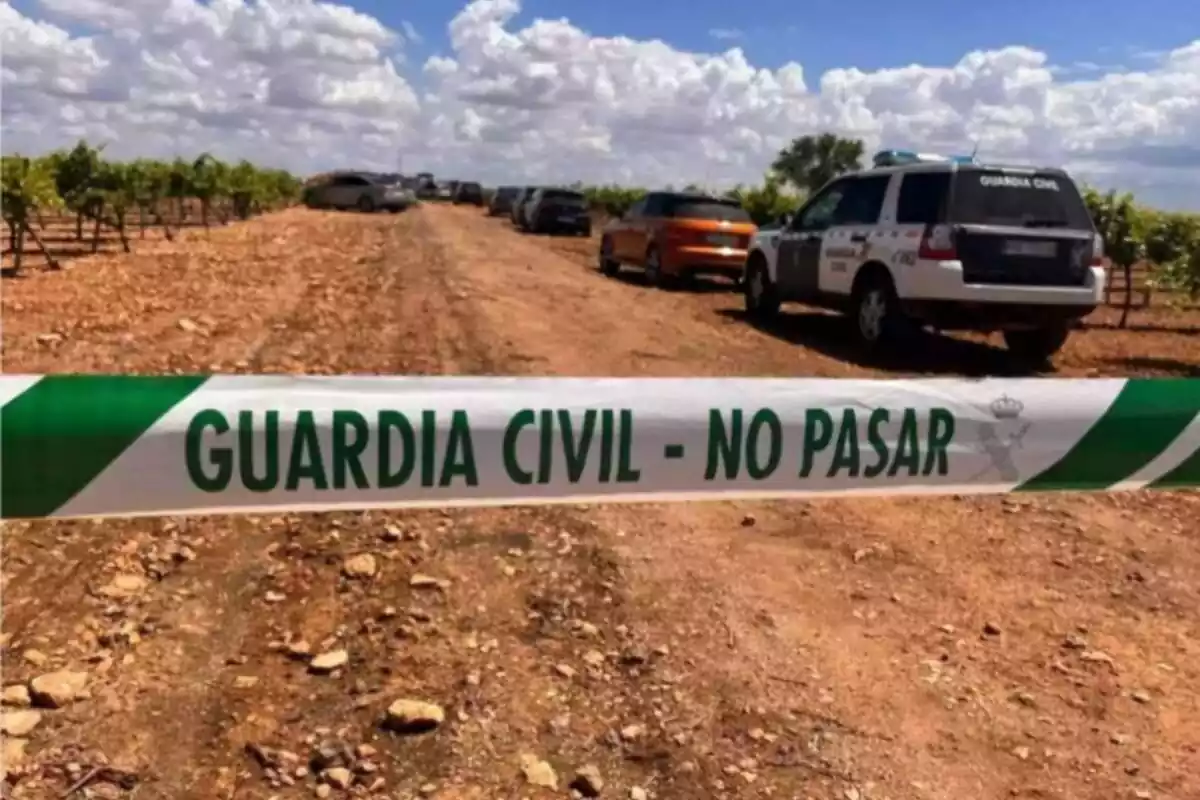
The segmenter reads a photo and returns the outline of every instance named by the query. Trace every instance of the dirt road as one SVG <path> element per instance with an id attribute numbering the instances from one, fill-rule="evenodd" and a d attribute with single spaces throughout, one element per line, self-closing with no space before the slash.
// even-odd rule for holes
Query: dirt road
<path id="1" fill-rule="evenodd" d="M 60 708 L 13 716 L 26 700 L 18 687 L 4 692 L 13 797 L 56 797 L 83 780 L 82 796 L 156 798 L 358 796 L 476 798 L 588 795 L 603 781 L 600 797 L 1036 798 L 1183 798 L 1199 796 L 1200 554 L 1196 539 L 1197 494 L 1178 494 L 674 505 L 11 525 L 4 530 L 4 683 L 8 688 L 59 670 Z M 633 282 L 603 279 L 560 242 L 519 235 L 469 209 L 427 207 L 396 217 L 289 212 L 118 258 L 83 260 L 68 272 L 6 283 L 4 345 L 8 372 L 60 370 L 445 373 L 588 375 L 853 375 L 869 371 L 842 358 L 825 320 L 797 322 L 809 347 L 743 324 L 728 292 L 650 292 Z M 433 703 L 445 717 L 432 732 L 410 736 L 381 729 L 390 705 L 401 698 Z M 1091 357 L 1085 341 L 1068 370 L 1126 373 Z M 982 346 L 964 342 L 945 351 L 980 368 Z M 927 354 L 913 372 L 942 362 Z"/>

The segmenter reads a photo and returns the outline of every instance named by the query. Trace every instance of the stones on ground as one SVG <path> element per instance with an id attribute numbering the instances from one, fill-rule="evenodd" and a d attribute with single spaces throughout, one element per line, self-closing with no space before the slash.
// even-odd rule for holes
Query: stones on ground
<path id="1" fill-rule="evenodd" d="M 258 676 L 241 675 L 234 678 L 234 689 L 249 689 L 254 687 L 258 684 L 259 680 Z"/>
<path id="2" fill-rule="evenodd" d="M 371 579 L 377 574 L 378 566 L 375 557 L 369 553 L 361 553 L 346 559 L 341 570 L 347 578 L 356 579 Z"/>
<path id="3" fill-rule="evenodd" d="M 648 793 L 643 787 L 635 786 L 630 789 L 629 796 L 630 800 L 648 800 Z"/>
<path id="4" fill-rule="evenodd" d="M 582 657 L 584 663 L 593 668 L 597 668 L 603 665 L 605 661 L 605 657 L 604 654 L 597 650 L 588 650 Z"/>
<path id="5" fill-rule="evenodd" d="M 558 778 L 557 774 L 551 765 L 531 754 L 521 754 L 520 759 L 521 769 L 527 782 L 534 785 L 554 790 L 558 789 Z"/>
<path id="6" fill-rule="evenodd" d="M 348 789 L 353 784 L 353 773 L 348 769 L 344 767 L 333 767 L 322 773 L 323 779 L 331 785 L 342 790 Z"/>
<path id="7" fill-rule="evenodd" d="M 112 600 L 127 600 L 133 598 L 144 590 L 150 582 L 144 576 L 133 574 L 117 574 L 110 582 L 99 589 L 97 594 Z"/>
<path id="8" fill-rule="evenodd" d="M 449 586 L 449 581 L 420 573 L 412 575 L 409 583 L 411 588 L 428 590 L 433 589 L 445 591 Z"/>
<path id="9" fill-rule="evenodd" d="M 586 798 L 594 798 L 599 797 L 604 787 L 604 782 L 598 767 L 590 764 L 580 768 L 568 787 Z"/>
<path id="10" fill-rule="evenodd" d="M 638 724 L 631 724 L 624 727 L 620 731 L 620 738 L 628 742 L 636 741 L 644 735 L 645 731 L 645 726 Z"/>
<path id="11" fill-rule="evenodd" d="M 4 688 L 1 702 L 6 706 L 23 708 L 31 705 L 32 703 L 28 687 L 22 684 L 15 684 Z"/>
<path id="12" fill-rule="evenodd" d="M 1144 690 L 1137 690 L 1131 694 L 1131 699 L 1140 704 L 1149 704 L 1151 701 L 1151 697 L 1149 693 Z"/>
<path id="13" fill-rule="evenodd" d="M 26 737 L 40 724 L 42 717 L 41 712 L 33 710 L 8 711 L 0 715 L 0 732 L 8 736 L 17 737 Z"/>
<path id="14" fill-rule="evenodd" d="M 62 670 L 45 674 L 33 679 L 30 684 L 30 691 L 33 704 L 45 708 L 62 708 L 77 699 L 84 691 L 88 678 L 86 673 Z"/>
<path id="15" fill-rule="evenodd" d="M 1113 666 L 1115 662 L 1111 656 L 1101 651 L 1095 650 L 1081 652 L 1080 657 L 1082 661 L 1090 663 L 1105 664 L 1109 666 Z"/>
<path id="16" fill-rule="evenodd" d="M 49 659 L 46 655 L 40 651 L 31 648 L 24 651 L 22 655 L 23 659 L 28 663 L 34 666 L 41 666 Z"/>
<path id="17" fill-rule="evenodd" d="M 307 641 L 301 640 L 297 640 L 291 642 L 286 645 L 286 651 L 289 657 L 298 660 L 309 660 L 312 656 L 312 647 Z"/>
<path id="18" fill-rule="evenodd" d="M 186 317 L 178 320 L 177 327 L 182 331 L 189 333 L 195 333 L 201 331 L 201 326 L 196 322 Z"/>
<path id="19" fill-rule="evenodd" d="M 317 785 L 314 791 L 315 796 L 321 800 L 328 798 L 332 795 L 333 789 L 329 784 L 323 783 Z"/>
<path id="20" fill-rule="evenodd" d="M 576 673 L 575 669 L 569 665 L 560 663 L 556 665 L 555 670 L 559 676 L 569 679 L 575 677 Z"/>
<path id="21" fill-rule="evenodd" d="M 327 674 L 339 669 L 347 664 L 349 659 L 347 651 L 343 649 L 338 649 L 322 653 L 312 658 L 309 664 L 309 670 L 315 674 Z"/>
<path id="22" fill-rule="evenodd" d="M 400 699 L 392 703 L 388 708 L 382 725 L 389 730 L 405 734 L 425 733 L 434 730 L 445 721 L 445 712 L 442 707 L 433 703 L 412 699 Z"/>
<path id="23" fill-rule="evenodd" d="M 18 773 L 26 757 L 25 749 L 28 741 L 24 739 L 4 737 L 2 741 L 2 764 L 6 776 Z"/>
<path id="24" fill-rule="evenodd" d="M 1002 632 L 1001 628 L 993 622 L 987 622 L 983 627 L 983 634 L 986 636 L 999 636 Z"/>

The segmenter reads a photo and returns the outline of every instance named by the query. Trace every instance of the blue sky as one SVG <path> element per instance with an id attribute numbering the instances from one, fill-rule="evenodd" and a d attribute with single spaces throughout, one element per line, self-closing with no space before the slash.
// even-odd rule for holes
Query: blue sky
<path id="1" fill-rule="evenodd" d="M 913 0 L 904 4 L 886 0 L 752 0 L 736 3 L 701 0 L 606 0 L 602 3 L 525 0 L 513 28 L 519 28 L 536 18 L 564 18 L 596 35 L 662 39 L 681 49 L 708 51 L 741 45 L 753 64 L 773 68 L 793 59 L 804 65 L 810 85 L 829 68 L 853 66 L 868 70 L 917 63 L 928 65 L 952 65 L 967 51 L 1022 44 L 1047 52 L 1054 63 L 1064 66 L 1095 64 L 1110 72 L 1114 66 L 1143 67 L 1147 56 L 1176 47 L 1200 34 L 1200 3 L 1195 0 L 1092 0 L 1085 4 L 1068 0 L 1010 0 L 995 4 L 956 0 Z M 463 5 L 445 0 L 403 3 L 392 0 L 356 0 L 351 4 L 398 29 L 403 19 L 412 22 L 425 40 L 423 44 L 410 50 L 410 60 L 419 64 L 429 54 L 447 51 L 446 23 Z M 739 38 L 714 39 L 710 31 L 740 31 Z"/>

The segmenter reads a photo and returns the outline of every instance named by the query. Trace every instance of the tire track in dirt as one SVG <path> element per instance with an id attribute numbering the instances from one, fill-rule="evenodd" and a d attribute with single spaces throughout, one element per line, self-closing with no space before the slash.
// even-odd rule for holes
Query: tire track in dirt
<path id="1" fill-rule="evenodd" d="M 1189 522 L 1200 509 L 1197 493 L 1091 496 L 700 505 L 593 509 L 583 516 L 602 530 L 626 530 L 648 614 L 659 613 L 664 624 L 727 626 L 731 655 L 706 656 L 698 641 L 695 661 L 765 705 L 836 714 L 856 728 L 883 732 L 891 741 L 848 744 L 843 754 L 861 781 L 872 781 L 898 796 L 947 797 L 1010 792 L 1105 798 L 1152 788 L 1186 795 L 1197 788 L 1184 765 L 1200 748 L 1200 728 L 1178 723 L 1196 712 L 1200 646 L 1186 609 L 1197 607 L 1200 558 Z M 651 292 L 600 276 L 546 252 L 545 245 L 461 209 L 431 209 L 435 222 L 455 244 L 460 280 L 468 285 L 495 348 L 534 360 L 506 363 L 516 372 L 583 375 L 862 374 L 861 369 L 788 345 L 743 325 L 731 332 L 727 315 L 712 314 L 717 295 Z M 1112 671 L 1091 667 L 1062 642 L 1084 640 L 1118 666 Z M 1158 687 L 1153 711 L 1136 699 L 1149 683 Z M 697 609 L 697 586 L 719 602 Z M 751 509 L 757 522 L 750 530 L 740 524 Z"/>
<path id="2" fill-rule="evenodd" d="M 138 798 L 309 797 L 313 779 L 294 773 L 315 743 L 369 744 L 378 754 L 350 759 L 359 793 L 378 778 L 396 796 L 475 797 L 517 796 L 522 752 L 549 758 L 565 783 L 572 768 L 597 762 L 615 796 L 642 785 L 659 798 L 773 796 L 933 798 L 964 796 L 1118 797 L 1146 785 L 1163 795 L 1190 796 L 1186 763 L 1194 753 L 1195 638 L 1187 609 L 1197 607 L 1192 502 L 1184 495 L 1156 495 L 1155 505 L 1137 495 L 1120 498 L 729 504 L 205 518 L 144 523 L 76 523 L 78 536 L 104 535 L 114 548 L 88 580 L 101 585 L 114 573 L 162 575 L 132 600 L 58 601 L 27 583 L 4 596 L 53 608 L 26 637 L 51 656 L 37 671 L 85 661 L 96 685 L 93 700 L 50 715 L 36 735 L 55 749 L 25 796 L 73 782 L 61 765 L 92 762 L 97 749 L 143 779 Z M 396 218 L 314 214 L 312 238 L 358 244 L 312 252 L 295 305 L 252 334 L 262 371 L 560 374 L 797 374 L 796 369 L 849 369 L 698 310 L 684 294 L 651 293 L 583 271 L 466 210 L 429 206 Z M 399 695 L 444 704 L 449 720 L 438 735 L 408 741 L 378 733 L 379 711 Z M 286 650 L 301 639 L 315 651 L 346 647 L 349 663 L 331 676 L 312 676 Z M 1061 645 L 1067 632 L 1114 658 L 1112 669 Z M 345 559 L 369 553 L 376 562 L 374 579 L 345 577 Z M 445 590 L 410 586 L 414 571 L 450 581 Z M 53 557 L 31 546 L 22 551 L 36 564 Z M 977 635 L 989 620 L 1003 628 L 1001 637 Z M 964 528 L 986 543 L 969 547 Z"/>
<path id="3" fill-rule="evenodd" d="M 204 757 L 229 726 L 230 685 L 211 679 L 245 658 L 238 654 L 258 626 L 249 601 L 273 572 L 259 518 L 202 519 L 14 524 L 5 529 L 6 564 L 25 568 L 6 572 L 5 640 L 11 653 L 33 649 L 44 655 L 16 663 L 6 671 L 6 681 L 26 680 L 53 667 L 88 658 L 100 688 L 86 708 L 64 710 L 45 726 L 47 733 L 84 725 L 88 741 L 105 743 L 104 756 L 144 781 L 140 797 L 212 797 L 211 788 L 229 783 L 228 757 L 209 775 L 203 770 Z M 137 350 L 151 372 L 162 355 L 186 353 L 189 371 L 226 364 L 238 371 L 340 373 L 389 371 L 425 346 L 418 319 L 401 323 L 396 308 L 402 282 L 408 297 L 439 297 L 442 290 L 415 259 L 404 259 L 405 241 L 419 237 L 419 220 L 291 213 L 304 227 L 323 226 L 335 244 L 348 233 L 356 239 L 349 248 L 314 246 L 305 257 L 286 262 L 287 273 L 258 273 L 262 286 L 243 286 L 221 307 L 196 307 L 197 293 L 173 294 L 174 285 L 164 278 L 167 297 L 158 299 L 159 331 L 180 319 L 206 320 L 205 335 L 185 347 Z M 87 369 L 88 363 L 107 365 L 105 344 L 80 341 L 56 365 Z M 274 244 L 293 249 L 287 215 L 254 222 Z M 51 760 L 80 761 L 78 751 L 51 754 Z M 136 589 L 118 589 L 106 582 L 117 576 Z M 139 365 L 126 357 L 118 366 L 135 372 Z"/>

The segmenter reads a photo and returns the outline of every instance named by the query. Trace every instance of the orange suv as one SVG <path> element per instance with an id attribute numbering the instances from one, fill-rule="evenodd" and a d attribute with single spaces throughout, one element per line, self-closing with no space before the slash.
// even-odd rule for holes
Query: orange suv
<path id="1" fill-rule="evenodd" d="M 736 200 L 698 194 L 675 192 L 651 192 L 632 206 L 623 217 L 608 224 L 602 232 L 599 259 L 600 270 L 604 275 L 615 276 L 624 264 L 643 268 L 650 285 L 662 285 L 678 279 L 702 275 L 723 275 L 737 282 L 742 272 L 749 243 L 757 228 L 750 216 Z"/>

